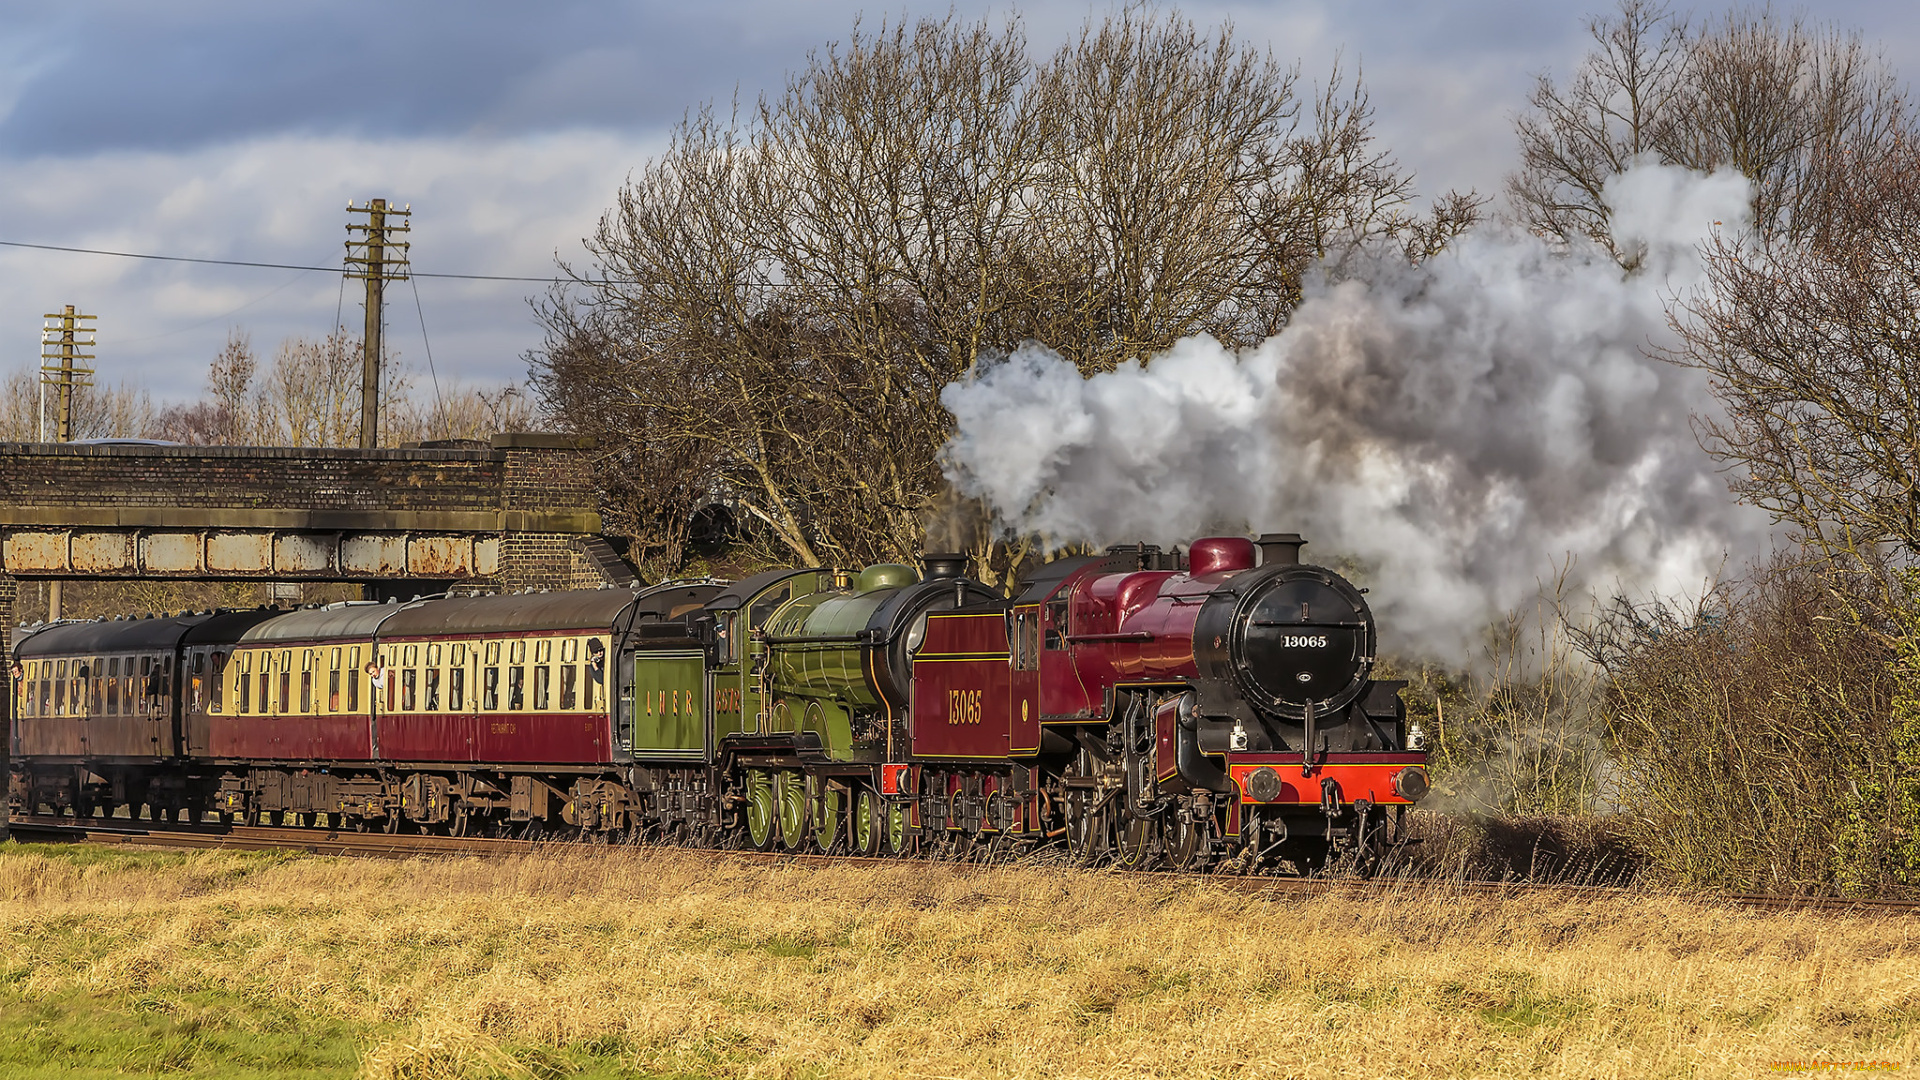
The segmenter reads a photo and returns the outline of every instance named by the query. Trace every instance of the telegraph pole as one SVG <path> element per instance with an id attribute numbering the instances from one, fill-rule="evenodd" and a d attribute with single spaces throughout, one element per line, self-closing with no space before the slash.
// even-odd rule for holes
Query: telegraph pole
<path id="1" fill-rule="evenodd" d="M 57 387 L 56 440 L 62 443 L 71 441 L 73 434 L 73 395 L 76 387 L 91 385 L 92 367 L 76 366 L 75 360 L 88 361 L 95 359 L 95 353 L 79 351 L 96 347 L 96 331 L 87 324 L 96 317 L 78 313 L 74 305 L 66 305 L 62 313 L 50 313 L 44 316 L 42 347 L 40 440 L 45 441 L 45 388 L 50 385 Z M 62 582 L 56 579 L 47 583 L 48 622 L 61 618 Z"/>
<path id="2" fill-rule="evenodd" d="M 365 207 L 347 206 L 349 214 L 366 214 L 366 223 L 349 222 L 345 274 L 366 280 L 365 320 L 363 346 L 361 449 L 369 450 L 377 447 L 381 367 L 384 282 L 407 279 L 409 242 L 394 237 L 410 232 L 410 204 L 401 209 L 391 209 L 386 199 L 371 199 Z M 399 224 L 389 224 L 389 217 L 401 220 Z"/>

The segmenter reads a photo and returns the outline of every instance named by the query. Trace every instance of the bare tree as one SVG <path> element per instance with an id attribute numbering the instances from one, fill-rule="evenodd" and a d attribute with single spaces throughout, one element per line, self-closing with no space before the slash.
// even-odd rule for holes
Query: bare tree
<path id="1" fill-rule="evenodd" d="M 258 439 L 262 444 L 292 446 L 347 446 L 356 444 L 360 427 L 361 396 L 359 389 L 360 359 L 358 342 L 338 330 L 319 340 L 297 337 L 283 340 L 255 393 Z M 382 408 L 391 414 L 401 403 L 391 389 L 397 364 L 383 363 Z"/>
<path id="2" fill-rule="evenodd" d="M 421 414 L 408 425 L 418 440 L 466 440 L 485 439 L 496 433 L 537 430 L 539 423 L 532 397 L 515 384 L 507 384 L 492 390 L 455 383 L 442 392 L 437 387 L 432 404 L 417 406 Z"/>
<path id="3" fill-rule="evenodd" d="M 1835 554 L 1889 546 L 1908 559 L 1920 555 L 1920 245 L 1920 138 L 1909 132 L 1871 156 L 1853 155 L 1826 166 L 1825 214 L 1802 235 L 1717 240 L 1708 251 L 1708 286 L 1676 305 L 1671 317 L 1684 342 L 1673 357 L 1707 370 L 1727 417 L 1701 420 L 1703 444 L 1732 466 L 1734 490 L 1792 525 L 1807 541 Z"/>
<path id="4" fill-rule="evenodd" d="M 127 381 L 102 385 L 79 385 L 73 389 L 71 434 L 74 439 L 151 437 L 157 419 L 149 392 Z M 49 387 L 45 397 L 46 419 L 42 423 L 41 371 L 37 367 L 11 372 L 0 385 L 0 441 L 37 441 L 44 430 L 48 439 L 54 438 L 54 391 Z"/>
<path id="5" fill-rule="evenodd" d="M 981 361 L 1038 337 L 1093 371 L 1149 355 L 1194 332 L 1241 344 L 1272 333 L 1297 301 L 1305 266 L 1349 245 L 1388 238 L 1436 246 L 1477 210 L 1471 195 L 1448 204 L 1451 216 L 1417 224 L 1406 208 L 1410 184 L 1372 142 L 1365 93 L 1338 77 L 1303 115 L 1295 74 L 1222 30 L 1203 37 L 1188 20 L 1132 7 L 1095 24 L 1042 65 L 1031 60 L 1020 26 L 945 18 L 864 31 L 813 56 L 783 91 L 744 115 L 690 114 L 665 153 L 636 172 L 586 245 L 590 264 L 540 307 L 549 332 L 531 379 L 556 423 L 599 436 L 641 542 L 671 563 L 693 508 L 722 497 L 754 525 L 767 553 L 812 564 L 906 558 L 916 551 L 943 485 L 936 456 L 951 427 L 937 394 Z"/>
<path id="6" fill-rule="evenodd" d="M 1654 0 L 1622 0 L 1615 14 L 1587 22 L 1594 47 L 1564 85 L 1541 75 L 1525 112 L 1516 121 L 1522 161 L 1507 183 L 1512 210 L 1529 228 L 1565 241 L 1579 236 L 1610 247 L 1609 212 L 1603 193 L 1607 180 L 1639 161 L 1655 161 L 1703 171 L 1737 169 L 1753 183 L 1754 223 L 1767 233 L 1794 233 L 1813 226 L 1826 212 L 1833 165 L 1852 155 L 1873 153 L 1906 124 L 1910 108 L 1892 72 L 1858 35 L 1809 25 L 1801 19 L 1784 20 L 1770 10 L 1734 10 L 1697 28 Z M 1634 261 L 1632 252 L 1615 252 L 1625 264 Z"/>

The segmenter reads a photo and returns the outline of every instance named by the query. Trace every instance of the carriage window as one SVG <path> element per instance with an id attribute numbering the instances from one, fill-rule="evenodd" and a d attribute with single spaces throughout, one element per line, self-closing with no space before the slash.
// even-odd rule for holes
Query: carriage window
<path id="1" fill-rule="evenodd" d="M 599 710 L 605 708 L 605 684 L 606 650 L 604 642 L 598 638 L 592 638 L 587 641 L 586 685 L 588 700 L 585 706 L 591 710 Z"/>
<path id="2" fill-rule="evenodd" d="M 335 647 L 329 650 L 328 680 L 326 710 L 331 713 L 340 711 L 341 671 L 342 649 Z"/>
<path id="3" fill-rule="evenodd" d="M 211 657 L 209 690 L 210 688 L 210 713 L 221 713 L 224 707 L 225 689 L 224 680 L 227 654 L 215 651 Z"/>
<path id="4" fill-rule="evenodd" d="M 426 646 L 426 660 L 427 666 L 424 672 L 425 696 L 423 707 L 426 711 L 438 711 L 441 707 L 442 664 L 445 650 L 439 643 L 433 643 Z"/>
<path id="5" fill-rule="evenodd" d="M 89 711 L 99 710 L 104 699 L 104 662 L 95 658 L 84 670 L 87 675 L 87 681 L 84 685 Z"/>
<path id="6" fill-rule="evenodd" d="M 104 695 L 102 701 L 103 711 L 109 715 L 120 715 L 121 684 L 120 679 L 121 658 L 113 657 L 105 661 Z"/>
<path id="7" fill-rule="evenodd" d="M 565 710 L 574 710 L 578 707 L 577 685 L 579 670 L 576 664 L 565 664 L 560 667 L 561 690 L 560 695 L 560 709 Z"/>
<path id="8" fill-rule="evenodd" d="M 507 668 L 508 678 L 508 709 L 516 711 L 525 708 L 524 686 L 526 668 L 516 665 Z"/>
<path id="9" fill-rule="evenodd" d="M 314 649 L 302 649 L 299 707 L 300 713 L 312 713 L 314 705 L 314 684 L 312 667 L 314 659 Z"/>
<path id="10" fill-rule="evenodd" d="M 533 669 L 533 706 L 535 710 L 545 711 L 551 707 L 550 700 L 550 684 L 551 668 L 546 665 L 536 665 Z"/>
<path id="11" fill-rule="evenodd" d="M 541 639 L 535 643 L 535 662 L 543 664 L 550 663 L 553 643 L 552 639 Z"/>
<path id="12" fill-rule="evenodd" d="M 524 663 L 526 658 L 526 640 L 513 640 L 510 644 L 510 663 L 517 665 Z"/>
<path id="13" fill-rule="evenodd" d="M 482 706 L 483 710 L 497 710 L 499 706 L 499 668 L 495 666 L 483 667 L 481 676 Z"/>
<path id="14" fill-rule="evenodd" d="M 202 708 L 204 682 L 206 674 L 206 656 L 202 653 L 195 653 L 192 658 L 190 693 L 191 707 L 197 710 Z"/>
<path id="15" fill-rule="evenodd" d="M 253 653 L 249 652 L 235 653 L 235 665 L 237 670 L 236 683 L 236 708 L 239 713 L 245 714 L 253 711 L 252 690 Z"/>
<path id="16" fill-rule="evenodd" d="M 67 661 L 57 661 L 55 671 L 53 708 L 56 715 L 65 715 L 67 708 Z"/>
<path id="17" fill-rule="evenodd" d="M 346 711 L 351 712 L 359 711 L 360 688 L 363 673 L 360 664 L 360 649 L 355 647 L 348 650 L 345 667 L 347 678 L 347 688 Z"/>
<path id="18" fill-rule="evenodd" d="M 52 670 L 52 665 L 47 662 L 41 662 L 39 666 L 39 703 L 37 714 L 41 716 L 49 716 L 54 715 L 52 703 L 53 689 L 53 683 L 49 675 Z"/>
<path id="19" fill-rule="evenodd" d="M 462 666 L 455 666 L 448 671 L 448 709 L 457 711 L 465 709 L 465 681 L 466 669 Z"/>
<path id="20" fill-rule="evenodd" d="M 418 669 L 411 667 L 405 667 L 400 674 L 400 707 L 402 711 L 412 712 L 417 709 L 417 695 Z M 409 647 L 408 652 L 412 654 L 413 648 Z"/>
<path id="21" fill-rule="evenodd" d="M 561 662 L 572 663 L 578 659 L 579 639 L 575 638 L 564 639 L 561 646 Z"/>
<path id="22" fill-rule="evenodd" d="M 256 710 L 263 715 L 274 712 L 272 693 L 272 674 L 276 667 L 275 653 L 270 650 L 261 652 L 259 659 L 257 696 Z"/>
<path id="23" fill-rule="evenodd" d="M 598 638 L 592 638 L 587 640 L 587 676 L 591 684 L 599 684 L 604 682 L 606 659 L 606 646 L 603 640 Z"/>

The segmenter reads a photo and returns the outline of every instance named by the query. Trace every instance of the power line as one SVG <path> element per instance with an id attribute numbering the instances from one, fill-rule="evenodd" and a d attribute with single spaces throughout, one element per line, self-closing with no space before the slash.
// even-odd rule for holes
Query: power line
<path id="1" fill-rule="evenodd" d="M 249 261 L 173 256 L 0 240 L 0 246 L 69 253 L 76 253 L 166 262 L 290 270 L 342 274 L 344 268 Z M 414 271 L 415 276 L 442 279 L 525 282 L 550 284 L 565 280 L 560 278 L 448 273 L 431 273 Z"/>
<path id="2" fill-rule="evenodd" d="M 437 378 L 430 343 L 424 321 L 424 312 L 421 303 L 415 278 L 410 276 L 408 280 L 412 288 L 423 339 L 430 374 L 433 384 L 434 392 L 442 423 L 446 424 L 448 418 L 445 404 Z M 452 438 L 450 429 L 445 431 L 447 437 Z"/>

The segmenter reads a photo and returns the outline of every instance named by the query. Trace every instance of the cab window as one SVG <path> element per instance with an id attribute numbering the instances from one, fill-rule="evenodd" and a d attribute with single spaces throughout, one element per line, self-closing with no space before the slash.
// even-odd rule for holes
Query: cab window
<path id="1" fill-rule="evenodd" d="M 1068 605 L 1065 599 L 1048 602 L 1045 609 L 1045 649 L 1050 650 L 1057 650 L 1065 648 L 1068 629 Z"/>

